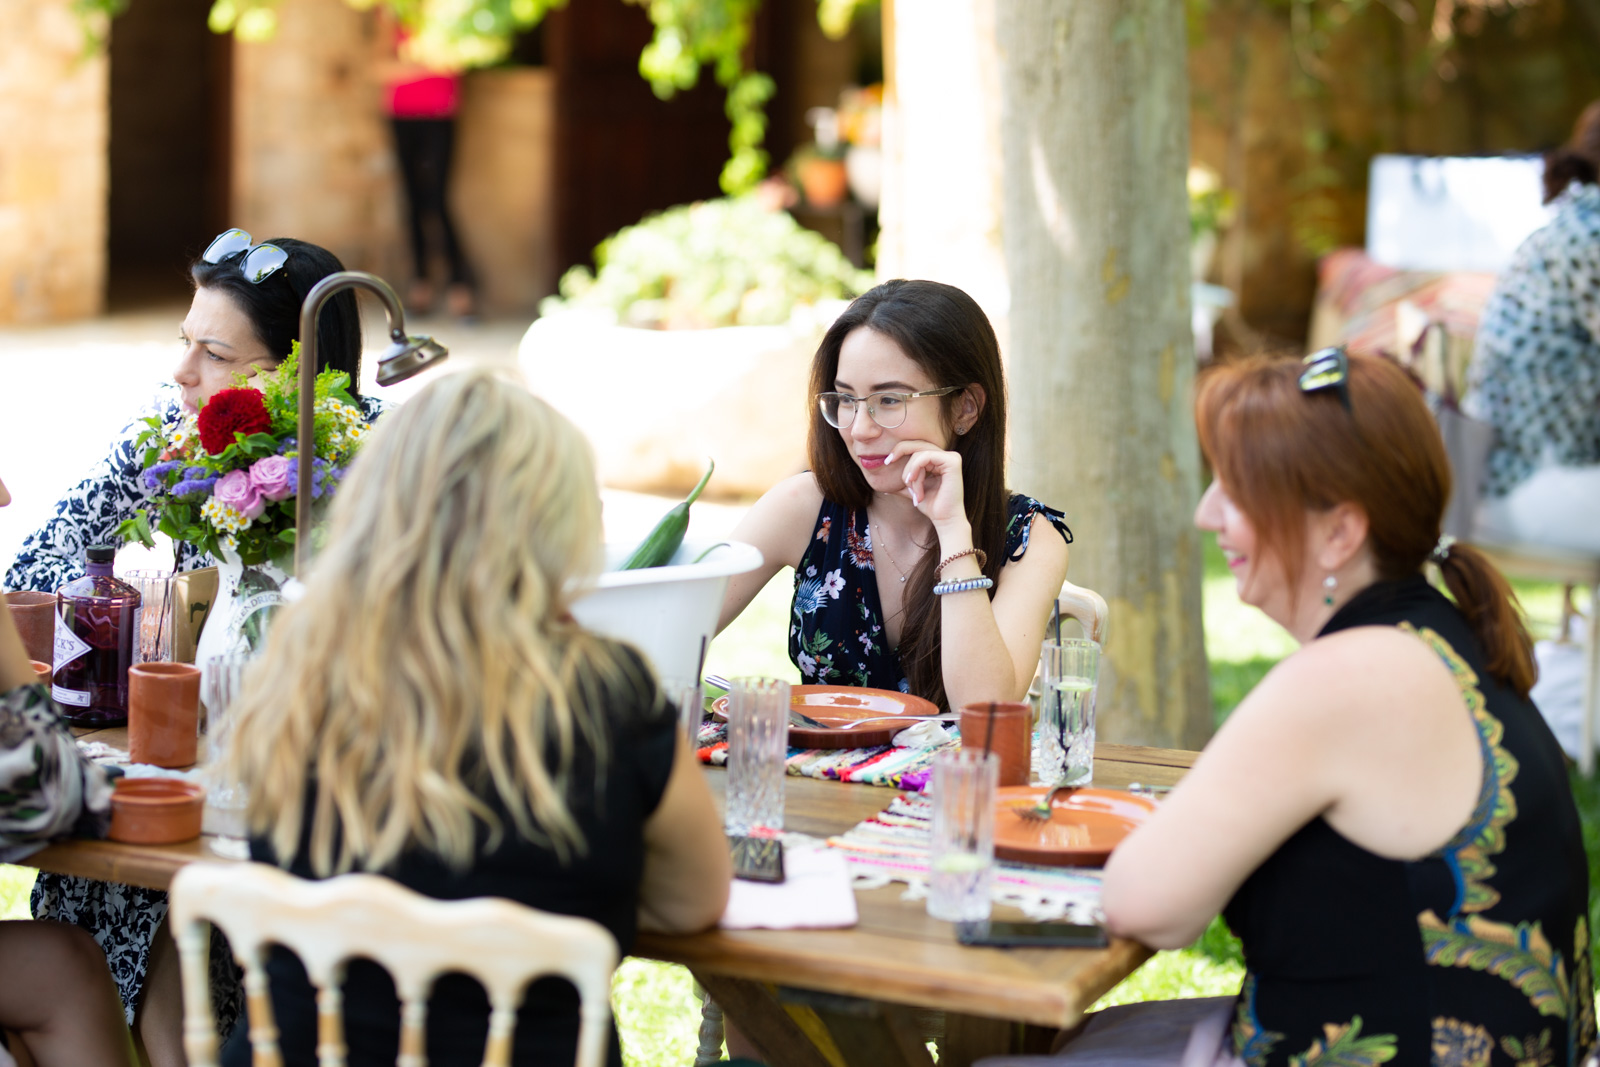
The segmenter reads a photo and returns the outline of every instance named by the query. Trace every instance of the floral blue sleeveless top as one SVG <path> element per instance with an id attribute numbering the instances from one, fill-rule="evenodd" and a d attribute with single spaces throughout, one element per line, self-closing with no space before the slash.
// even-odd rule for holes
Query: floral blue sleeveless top
<path id="1" fill-rule="evenodd" d="M 789 636 L 789 655 L 807 684 L 846 685 L 909 692 L 909 686 L 896 649 L 887 647 L 882 609 L 877 586 L 869 521 L 865 510 L 854 510 L 824 499 L 809 546 L 796 569 Z M 1027 549 L 1034 516 L 1042 514 L 1070 545 L 1074 539 L 1062 513 L 1026 496 L 1014 493 L 1009 499 L 1005 549 L 1007 562 L 1020 561 Z"/>

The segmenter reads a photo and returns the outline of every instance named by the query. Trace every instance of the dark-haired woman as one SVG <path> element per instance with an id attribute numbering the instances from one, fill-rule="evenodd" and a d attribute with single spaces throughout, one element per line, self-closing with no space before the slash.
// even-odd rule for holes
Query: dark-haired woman
<path id="1" fill-rule="evenodd" d="M 789 653 L 806 682 L 908 691 L 949 709 L 980 700 L 1016 700 L 1024 696 L 1036 668 L 1049 607 L 1065 576 L 1070 536 L 1060 513 L 1005 488 L 1006 393 L 998 346 L 988 320 L 976 303 L 960 289 L 930 281 L 895 280 L 881 284 L 855 300 L 826 333 L 812 364 L 809 471 L 778 484 L 758 501 L 733 535 L 762 549 L 764 567 L 731 580 L 720 623 L 730 623 L 782 565 L 795 567 L 795 588 L 789 634 Z"/>
<path id="2" fill-rule="evenodd" d="M 1554 545 L 1600 553 L 1600 100 L 1583 111 L 1567 144 L 1545 157 L 1544 197 L 1553 212 L 1552 220 L 1525 240 L 1498 282 L 1481 318 L 1466 410 L 1496 427 L 1496 442 L 1490 456 L 1477 532 L 1493 539 Z"/>
<path id="3" fill-rule="evenodd" d="M 145 413 L 174 419 L 244 377 L 270 372 L 288 355 L 298 333 L 300 305 L 317 281 L 344 268 L 335 255 L 316 245 L 284 237 L 257 244 L 241 230 L 221 234 L 190 268 L 195 290 L 190 309 L 178 331 L 183 350 L 172 379 Z M 167 935 L 156 936 L 166 914 L 165 893 L 43 873 L 34 886 L 33 915 L 78 924 L 91 932 L 104 950 L 130 1021 L 153 1065 L 182 1064 L 181 1017 L 175 949 Z M 117 526 L 147 504 L 153 491 L 142 480 L 142 457 L 135 444 L 144 422 L 136 418 L 112 444 L 105 459 L 57 504 L 55 517 L 27 538 L 5 577 L 6 588 L 52 591 L 81 574 L 87 546 L 115 543 Z M 324 307 L 318 326 L 318 364 L 350 374 L 352 393 L 359 387 L 362 343 L 358 308 L 352 291 L 336 294 Z M 214 565 L 214 561 L 187 543 L 174 545 L 180 571 Z M 236 984 L 219 986 L 225 1016 L 237 1015 Z M 381 407 L 368 397 L 360 400 L 369 422 Z M 213 969 L 226 973 L 230 962 L 217 957 Z"/>
<path id="4" fill-rule="evenodd" d="M 1417 390 L 1398 367 L 1384 360 L 1331 353 L 1318 368 L 1287 361 L 1221 365 L 1201 379 L 1195 413 L 1204 451 L 1217 475 L 1197 509 L 1196 525 L 1215 532 L 1244 601 L 1259 608 L 1303 643 L 1241 702 L 1155 817 L 1126 840 L 1107 864 L 1102 905 L 1111 930 L 1163 949 L 1190 944 L 1220 911 L 1242 941 L 1248 973 L 1241 993 L 1209 1030 L 1214 1047 L 1188 1049 L 1195 1062 L 1394 1064 L 1580 1064 L 1595 1045 L 1586 859 L 1561 751 L 1527 694 L 1534 677 L 1530 643 L 1506 583 L 1477 551 L 1439 536 L 1451 473 L 1439 435 Z M 1430 561 L 1439 567 L 1449 598 L 1423 576 Z"/>

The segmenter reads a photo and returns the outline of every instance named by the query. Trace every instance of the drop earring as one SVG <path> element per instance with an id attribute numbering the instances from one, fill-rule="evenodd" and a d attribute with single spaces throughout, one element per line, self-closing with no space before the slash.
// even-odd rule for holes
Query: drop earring
<path id="1" fill-rule="evenodd" d="M 1322 583 L 1325 591 L 1323 598 L 1323 602 L 1325 606 L 1330 607 L 1334 606 L 1334 593 L 1338 584 L 1337 578 L 1332 574 L 1328 574 L 1324 579 Z"/>

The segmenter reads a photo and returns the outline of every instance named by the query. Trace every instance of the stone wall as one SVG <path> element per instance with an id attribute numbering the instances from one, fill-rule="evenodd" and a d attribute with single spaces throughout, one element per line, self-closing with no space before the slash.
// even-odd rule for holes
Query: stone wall
<path id="1" fill-rule="evenodd" d="M 398 179 L 374 66 L 380 58 L 375 17 L 326 0 L 282 0 L 275 37 L 265 42 L 236 42 L 234 54 L 233 169 L 232 218 L 256 237 L 290 236 L 329 247 L 349 268 L 373 271 L 398 284 L 407 279 L 400 222 Z"/>
<path id="2" fill-rule="evenodd" d="M 0 199 L 0 323 L 37 322 L 85 317 L 100 312 L 104 290 L 107 175 L 107 65 L 103 56 L 85 56 L 84 31 L 65 0 L 14 0 L 0 5 Z"/>

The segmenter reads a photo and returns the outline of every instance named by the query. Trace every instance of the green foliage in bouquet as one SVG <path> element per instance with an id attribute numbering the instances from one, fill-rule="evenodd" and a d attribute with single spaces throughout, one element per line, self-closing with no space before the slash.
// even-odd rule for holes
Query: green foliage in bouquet
<path id="1" fill-rule="evenodd" d="M 721 198 L 672 208 L 619 231 L 595 248 L 598 275 L 580 265 L 566 272 L 560 283 L 561 296 L 547 299 L 540 308 L 545 315 L 571 308 L 610 309 L 626 325 L 655 328 L 702 328 L 735 325 L 769 325 L 785 323 L 796 306 L 856 296 L 874 284 L 872 273 L 855 268 L 834 243 L 801 226 L 786 212 L 768 209 L 753 197 Z"/>
<path id="2" fill-rule="evenodd" d="M 151 546 L 157 530 L 178 541 L 191 543 L 219 559 L 225 550 L 234 552 L 247 567 L 267 563 L 287 567 L 295 545 L 295 497 L 301 452 L 297 443 L 299 342 L 274 373 L 259 376 L 248 386 L 243 375 L 235 376 L 235 388 L 219 391 L 194 414 L 180 413 L 174 420 L 152 415 L 135 443 L 141 453 L 144 486 L 153 492 L 153 512 L 142 509 L 119 527 L 119 536 Z M 343 371 L 325 370 L 316 376 L 314 414 L 313 503 L 322 510 L 368 430 L 360 407 L 348 392 L 350 378 Z"/>

